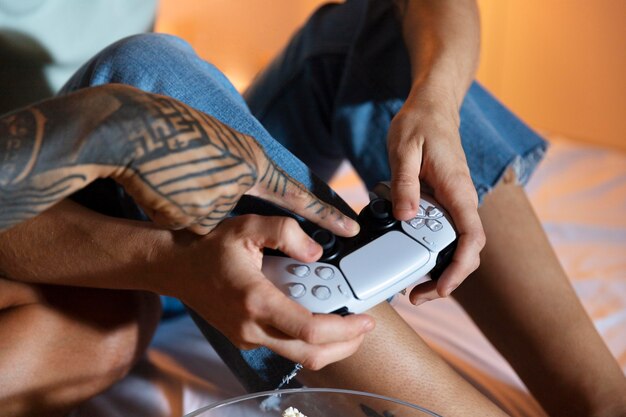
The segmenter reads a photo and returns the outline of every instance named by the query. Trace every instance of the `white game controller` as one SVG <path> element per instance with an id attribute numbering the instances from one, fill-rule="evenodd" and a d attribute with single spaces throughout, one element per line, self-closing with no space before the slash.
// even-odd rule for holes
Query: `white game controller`
<path id="1" fill-rule="evenodd" d="M 398 221 L 393 217 L 389 197 L 389 184 L 379 183 L 370 194 L 371 202 L 360 212 L 358 219 L 362 229 L 357 236 L 350 238 L 338 237 L 326 230 L 310 224 L 303 229 L 324 248 L 323 256 L 316 262 L 306 263 L 297 261 L 277 251 L 266 251 L 262 267 L 265 276 L 288 296 L 314 313 L 331 313 L 346 314 L 363 312 L 407 288 L 437 277 L 450 261 L 456 245 L 456 234 L 449 216 L 430 196 L 422 195 L 419 212 L 416 217 L 408 221 Z"/>

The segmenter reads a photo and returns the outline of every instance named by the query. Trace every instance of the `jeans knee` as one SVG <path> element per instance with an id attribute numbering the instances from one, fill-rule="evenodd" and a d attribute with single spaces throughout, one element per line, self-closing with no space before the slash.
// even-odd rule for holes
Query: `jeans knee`
<path id="1" fill-rule="evenodd" d="M 119 83 L 128 84 L 147 91 L 152 91 L 156 88 L 154 84 L 162 80 L 161 69 L 165 67 L 171 67 L 186 57 L 195 56 L 193 49 L 186 41 L 173 35 L 150 33 L 129 36 L 114 43 L 104 49 L 82 68 L 68 84 L 65 89 L 74 89 L 111 83 Z"/>

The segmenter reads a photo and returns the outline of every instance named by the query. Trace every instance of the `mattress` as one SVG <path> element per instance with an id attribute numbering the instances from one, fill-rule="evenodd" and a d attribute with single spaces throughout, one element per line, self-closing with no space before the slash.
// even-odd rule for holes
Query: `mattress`
<path id="1" fill-rule="evenodd" d="M 598 330 L 626 374 L 626 153 L 587 145 L 557 136 L 551 136 L 551 149 L 526 188 L 534 207 L 575 289 Z M 76 409 L 72 416 L 106 417 L 123 416 L 168 416 L 189 412 L 212 402 L 243 394 L 244 390 L 204 339 L 187 316 L 163 322 L 159 327 L 147 354 L 127 377 L 107 391 Z M 516 416 L 540 416 L 544 415 L 510 367 L 482 335 L 458 305 L 451 299 L 435 300 L 419 306 L 419 315 L 404 296 L 393 302 L 394 306 L 407 322 L 465 378 L 510 414 Z M 346 163 L 333 181 L 333 187 L 357 210 L 367 203 L 367 192 Z"/>

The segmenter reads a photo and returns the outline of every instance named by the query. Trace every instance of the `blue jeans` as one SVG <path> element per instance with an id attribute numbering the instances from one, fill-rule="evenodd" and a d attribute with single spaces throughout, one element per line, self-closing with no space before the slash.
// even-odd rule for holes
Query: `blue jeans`
<path id="1" fill-rule="evenodd" d="M 386 153 L 386 136 L 390 121 L 402 105 L 408 93 L 410 84 L 409 62 L 390 0 L 351 0 L 346 3 L 322 6 L 310 19 L 273 63 L 258 77 L 245 95 L 247 103 L 217 68 L 198 57 L 187 43 L 175 37 L 164 35 L 140 35 L 122 40 L 104 50 L 81 68 L 64 88 L 66 92 L 84 87 L 112 83 L 129 84 L 146 91 L 168 95 L 213 116 L 234 128 L 255 138 L 281 167 L 323 199 L 353 215 L 352 211 L 325 183 L 344 159 L 349 159 L 368 187 L 391 176 Z M 460 134 L 474 184 L 480 200 L 495 186 L 507 169 L 513 168 L 520 182 L 524 183 L 545 151 L 546 143 L 475 82 L 471 87 L 461 108 Z M 264 348 L 240 352 L 226 338 L 192 312 L 190 313 L 203 333 L 249 391 L 275 389 L 295 365 Z M 111 183 L 101 182 L 86 189 L 81 200 L 88 205 L 94 201 L 115 200 L 122 215 L 136 217 L 142 214 L 121 190 Z"/>

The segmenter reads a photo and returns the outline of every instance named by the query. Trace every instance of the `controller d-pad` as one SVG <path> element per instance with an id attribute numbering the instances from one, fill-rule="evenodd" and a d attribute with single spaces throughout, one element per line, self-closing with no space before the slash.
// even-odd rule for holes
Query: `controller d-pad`
<path id="1" fill-rule="evenodd" d="M 424 217 L 425 215 L 425 211 L 426 209 L 421 205 L 420 204 L 416 217 Z"/>
<path id="2" fill-rule="evenodd" d="M 303 284 L 299 283 L 292 283 L 287 286 L 290 296 L 294 298 L 299 298 L 303 297 L 306 293 L 306 288 Z"/>
<path id="3" fill-rule="evenodd" d="M 425 219 L 417 217 L 413 219 L 412 219 L 409 221 L 407 221 L 408 224 L 415 229 L 419 229 L 424 226 L 425 222 Z"/>
<path id="4" fill-rule="evenodd" d="M 332 268 L 323 266 L 315 269 L 315 274 L 322 279 L 327 280 L 328 280 L 332 279 L 334 275 L 334 271 Z"/>
<path id="5" fill-rule="evenodd" d="M 427 227 L 434 232 L 436 232 L 442 229 L 443 227 L 442 223 L 436 220 L 432 219 L 427 219 L 426 222 Z"/>
<path id="6" fill-rule="evenodd" d="M 326 286 L 319 285 L 314 287 L 313 286 L 312 292 L 315 297 L 321 300 L 326 300 L 330 298 L 331 296 L 331 289 Z"/>
<path id="7" fill-rule="evenodd" d="M 426 216 L 431 219 L 435 219 L 439 218 L 443 216 L 443 214 L 437 207 L 431 206 L 426 211 Z"/>
<path id="8" fill-rule="evenodd" d="M 288 267 L 289 272 L 301 278 L 308 276 L 310 272 L 310 268 L 308 266 L 299 264 L 293 264 Z"/>

